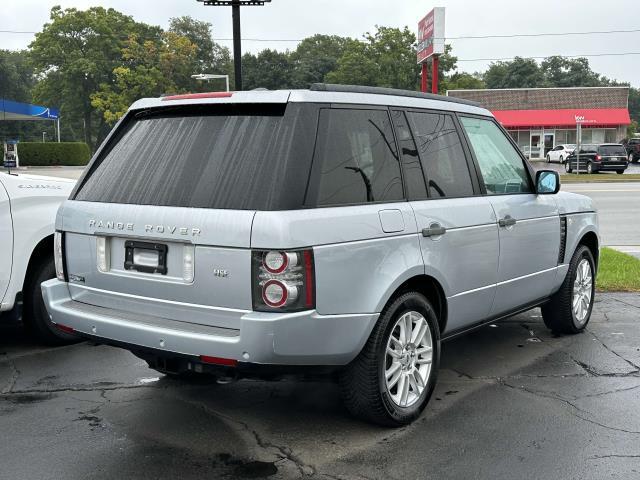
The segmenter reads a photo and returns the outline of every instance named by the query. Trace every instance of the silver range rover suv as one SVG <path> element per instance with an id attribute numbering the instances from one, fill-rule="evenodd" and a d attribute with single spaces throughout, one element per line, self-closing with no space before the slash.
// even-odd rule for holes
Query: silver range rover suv
<path id="1" fill-rule="evenodd" d="M 419 416 L 434 390 L 442 341 L 486 323 L 541 305 L 546 326 L 560 333 L 577 333 L 584 329 L 591 315 L 599 247 L 596 214 L 590 198 L 559 192 L 559 175 L 550 171 L 535 172 L 490 112 L 476 105 L 444 97 L 386 89 L 318 84 L 301 91 L 260 91 L 181 95 L 136 101 L 105 141 L 57 216 L 56 251 L 57 278 L 43 283 L 43 294 L 53 322 L 64 331 L 128 349 L 162 372 L 176 376 L 206 373 L 228 377 L 263 377 L 307 371 L 332 372 L 342 385 L 346 405 L 356 416 L 385 425 L 404 425 Z"/>

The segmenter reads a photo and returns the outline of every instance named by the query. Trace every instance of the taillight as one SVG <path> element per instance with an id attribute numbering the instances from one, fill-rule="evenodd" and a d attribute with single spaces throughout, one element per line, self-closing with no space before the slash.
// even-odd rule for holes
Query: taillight
<path id="1" fill-rule="evenodd" d="M 289 251 L 254 251 L 252 253 L 253 307 L 254 311 L 297 311 L 315 308 L 314 273 L 313 250 Z"/>
<path id="2" fill-rule="evenodd" d="M 56 231 L 54 234 L 54 261 L 57 279 L 61 281 L 66 281 L 65 276 L 64 262 L 63 245 L 63 233 Z"/>
<path id="3" fill-rule="evenodd" d="M 595 161 L 601 161 L 602 158 L 598 153 L 595 157 Z"/>

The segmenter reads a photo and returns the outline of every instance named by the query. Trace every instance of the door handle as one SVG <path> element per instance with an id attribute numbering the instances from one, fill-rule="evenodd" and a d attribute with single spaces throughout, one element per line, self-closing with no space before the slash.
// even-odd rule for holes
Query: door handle
<path id="1" fill-rule="evenodd" d="M 513 226 L 517 223 L 516 219 L 512 218 L 509 214 L 502 219 L 500 219 L 498 223 L 500 227 L 508 227 Z"/>
<path id="2" fill-rule="evenodd" d="M 422 230 L 422 234 L 424 237 L 428 237 L 444 235 L 446 232 L 446 228 L 437 223 L 433 223 L 429 228 L 423 228 Z"/>

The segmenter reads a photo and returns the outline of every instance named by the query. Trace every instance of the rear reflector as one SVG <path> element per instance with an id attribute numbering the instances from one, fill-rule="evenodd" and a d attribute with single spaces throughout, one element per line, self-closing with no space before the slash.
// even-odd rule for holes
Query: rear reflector
<path id="1" fill-rule="evenodd" d="M 175 95 L 167 96 L 162 98 L 162 101 L 180 100 L 195 99 L 218 98 L 229 98 L 234 94 L 231 92 L 205 92 L 203 93 L 194 93 Z"/>
<path id="2" fill-rule="evenodd" d="M 75 332 L 75 330 L 71 327 L 66 326 L 61 324 L 55 324 L 56 328 L 66 333 L 70 333 L 71 334 Z"/>
<path id="3" fill-rule="evenodd" d="M 233 367 L 237 367 L 237 360 L 208 356 L 201 355 L 200 360 L 204 363 L 218 365 Z"/>

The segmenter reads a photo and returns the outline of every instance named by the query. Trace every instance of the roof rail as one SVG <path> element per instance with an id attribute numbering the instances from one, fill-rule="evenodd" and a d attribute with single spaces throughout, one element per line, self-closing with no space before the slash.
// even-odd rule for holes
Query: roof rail
<path id="1" fill-rule="evenodd" d="M 359 93 L 397 96 L 427 99 L 455 103 L 468 105 L 472 106 L 481 107 L 479 103 L 469 100 L 440 95 L 429 93 L 381 87 L 377 87 L 350 85 L 315 83 L 310 86 L 311 91 L 341 92 L 350 93 Z"/>

